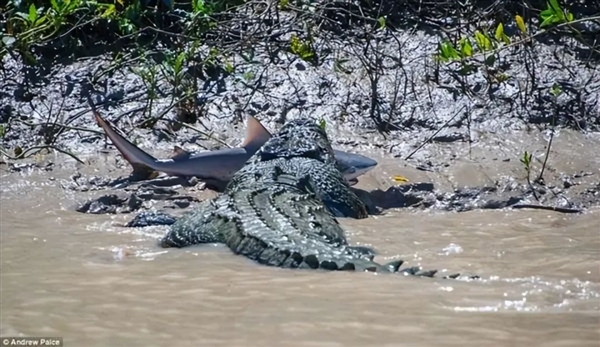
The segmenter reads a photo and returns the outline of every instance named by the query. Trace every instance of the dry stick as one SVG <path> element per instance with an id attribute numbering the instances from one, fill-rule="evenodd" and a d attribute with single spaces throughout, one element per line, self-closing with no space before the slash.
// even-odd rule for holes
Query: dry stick
<path id="1" fill-rule="evenodd" d="M 173 108 L 177 105 L 177 102 L 174 102 L 166 109 L 157 117 L 156 116 L 156 121 L 165 121 L 175 123 L 183 126 L 193 130 L 204 136 L 221 144 L 229 148 L 233 148 L 229 144 L 219 139 L 214 137 L 210 134 L 188 124 L 177 120 L 166 120 L 162 118 Z M 182 98 L 178 101 L 184 100 L 190 98 L 190 96 Z"/>
<path id="2" fill-rule="evenodd" d="M 551 131 L 551 135 L 547 145 L 547 148 L 544 160 L 541 169 L 540 173 L 537 178 L 534 182 L 538 184 L 543 183 L 543 176 L 549 155 L 553 139 L 555 132 L 555 127 L 558 110 L 557 109 L 556 102 L 554 102 L 555 106 L 553 117 L 553 125 Z M 534 194 L 534 197 L 539 201 L 535 193 L 535 189 L 531 186 L 531 182 L 529 182 L 530 185 Z M 549 189 L 552 194 L 558 199 L 558 195 L 551 189 Z M 563 198 L 570 204 L 569 200 L 564 197 Z"/>
<path id="3" fill-rule="evenodd" d="M 46 126 L 52 124 L 52 126 L 55 126 L 69 130 L 81 131 L 88 132 L 100 135 L 104 135 L 104 133 L 103 132 L 91 129 L 72 126 L 67 125 L 59 123 L 51 123 L 47 122 L 45 123 L 32 123 L 22 120 L 18 119 L 15 121 L 17 121 L 28 126 L 34 127 L 37 126 Z"/>
<path id="4" fill-rule="evenodd" d="M 2 149 L 0 149 L 0 154 L 5 156 L 12 160 L 22 159 L 26 157 L 27 152 L 37 149 L 38 150 L 30 155 L 32 155 L 37 153 L 43 149 L 47 149 L 50 148 L 67 155 L 71 157 L 80 163 L 85 164 L 86 163 L 70 152 L 59 148 L 53 145 L 38 145 L 40 146 L 35 146 L 28 148 L 18 155 L 16 156 L 12 156 L 10 155 Z"/>
<path id="5" fill-rule="evenodd" d="M 543 178 L 543 176 L 547 162 L 549 154 L 553 139 L 554 135 L 554 129 L 552 129 L 550 138 L 548 142 L 546 154 L 544 159 L 540 173 L 537 178 L 536 181 L 536 182 L 540 182 Z"/>
<path id="6" fill-rule="evenodd" d="M 539 202 L 539 198 L 536 192 L 536 190 L 532 183 L 530 179 L 531 172 L 531 168 L 528 164 L 527 168 L 526 166 L 527 174 L 526 180 L 530 188 L 535 199 Z"/>
<path id="7" fill-rule="evenodd" d="M 445 124 L 427 139 L 427 140 L 423 141 L 421 145 L 408 155 L 405 159 L 406 160 L 410 159 L 415 153 L 423 147 L 435 137 L 442 130 L 462 111 L 467 107 L 463 106 L 460 110 L 455 113 Z"/>
<path id="8" fill-rule="evenodd" d="M 229 148 L 232 148 L 232 146 L 221 140 L 212 136 L 212 134 L 207 133 L 193 126 L 183 122 L 176 120 L 168 120 L 168 121 L 179 124 L 180 125 L 195 131 L 202 135 L 219 143 Z"/>
<path id="9" fill-rule="evenodd" d="M 513 205 L 512 208 L 515 209 L 535 209 L 546 210 L 563 213 L 582 213 L 583 211 L 579 209 L 564 208 L 540 205 L 528 204 L 520 204 L 518 205 Z"/>
<path id="10" fill-rule="evenodd" d="M 557 115 L 558 111 L 556 103 L 556 99 L 554 102 L 553 123 L 554 123 L 551 130 L 551 134 L 550 138 L 548 142 L 547 149 L 543 164 L 539 175 L 536 180 L 536 182 L 541 182 L 542 179 L 543 181 L 543 176 L 549 155 L 550 150 L 552 143 L 555 131 L 554 127 L 555 127 Z"/>

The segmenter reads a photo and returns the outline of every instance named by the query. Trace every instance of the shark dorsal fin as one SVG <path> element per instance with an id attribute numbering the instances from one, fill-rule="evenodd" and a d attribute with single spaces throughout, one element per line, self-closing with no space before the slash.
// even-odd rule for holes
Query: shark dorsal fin
<path id="1" fill-rule="evenodd" d="M 182 160 L 188 158 L 190 155 L 191 154 L 187 151 L 178 146 L 174 146 L 173 153 L 170 158 L 175 161 L 180 160 Z"/>
<path id="2" fill-rule="evenodd" d="M 246 132 L 246 136 L 241 146 L 242 147 L 260 148 L 264 144 L 271 138 L 271 134 L 256 118 L 252 116 L 248 116 Z"/>

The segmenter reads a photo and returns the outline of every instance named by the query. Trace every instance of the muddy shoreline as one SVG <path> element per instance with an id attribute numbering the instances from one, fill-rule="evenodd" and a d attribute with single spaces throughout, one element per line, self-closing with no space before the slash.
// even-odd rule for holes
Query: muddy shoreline
<path id="1" fill-rule="evenodd" d="M 335 148 L 367 155 L 381 162 L 377 168 L 356 187 L 375 215 L 396 207 L 449 211 L 543 206 L 561 212 L 580 212 L 600 204 L 600 92 L 599 58 L 592 48 L 561 32 L 550 32 L 525 45 L 497 50 L 492 71 L 484 67 L 459 76 L 457 63 L 441 64 L 434 59 L 443 30 L 434 26 L 396 27 L 370 32 L 365 40 L 358 39 L 363 28 L 344 36 L 323 29 L 312 45 L 319 61 L 307 61 L 280 47 L 281 42 L 256 42 L 250 61 L 244 53 L 227 56 L 228 73 L 222 67 L 196 75 L 191 61 L 184 71 L 185 80 L 191 78 L 197 85 L 191 99 L 176 99 L 168 74 L 156 80 L 156 88 L 151 90 L 141 70 L 162 66 L 153 50 L 142 59 L 115 65 L 112 53 L 78 57 L 66 56 L 62 59 L 39 47 L 40 66 L 27 66 L 14 55 L 4 55 L 0 91 L 0 125 L 2 129 L 2 171 L 15 176 L 32 169 L 47 171 L 49 178 L 55 171 L 74 170 L 72 178 L 56 183 L 75 192 L 98 190 L 112 196 L 92 209 L 98 212 L 136 211 L 157 199 L 182 209 L 191 208 L 199 200 L 191 195 L 204 189 L 197 181 L 175 180 L 175 191 L 168 182 L 145 182 L 123 189 L 110 189 L 110 181 L 126 175 L 129 169 L 95 123 L 86 101 L 89 95 L 104 116 L 124 132 L 136 144 L 161 159 L 170 155 L 174 145 L 193 152 L 238 145 L 242 141 L 245 115 L 255 115 L 272 133 L 290 118 L 309 117 L 324 123 Z M 577 27 L 586 35 L 600 32 L 600 24 L 592 20 Z M 526 152 L 531 154 L 529 181 L 526 166 L 520 161 Z M 98 169 L 105 164 L 113 170 L 103 174 L 84 174 Z M 516 26 L 507 22 L 505 32 L 515 35 Z M 393 176 L 404 176 L 409 182 L 394 182 Z M 378 63 L 376 68 L 364 63 L 370 59 Z M 155 50 L 169 50 L 158 42 Z M 288 41 L 291 33 L 284 33 L 281 38 Z M 291 14 L 282 12 L 282 22 Z M 201 46 L 198 54 L 210 48 Z M 88 199 L 78 192 L 78 199 Z"/>
<path id="2" fill-rule="evenodd" d="M 541 132 L 535 142 L 525 141 L 536 138 L 531 134 L 498 137 L 491 135 L 472 144 L 461 142 L 428 144 L 409 160 L 373 150 L 356 151 L 352 146 L 340 144 L 335 148 L 360 153 L 378 160 L 377 167 L 359 178 L 359 182 L 353 189 L 369 207 L 370 215 L 381 215 L 395 209 L 462 212 L 481 209 L 543 208 L 556 213 L 580 213 L 600 205 L 600 161 L 596 155 L 595 147 L 600 141 L 600 134 L 585 134 L 564 128 L 554 136 L 554 147 L 546 164 L 543 184 L 527 184 L 525 169 L 519 159 L 511 156 L 522 148 L 541 147 L 535 154 L 534 169 L 537 173 L 544 160 L 544 137 Z M 154 212 L 176 217 L 195 207 L 201 201 L 219 193 L 206 187 L 203 181 L 193 178 L 161 176 L 154 179 L 135 181 L 129 177 L 131 168 L 114 147 L 110 145 L 94 154 L 82 156 L 84 165 L 61 154 L 37 156 L 36 160 L 9 161 L 1 166 L 5 176 L 26 177 L 33 172 L 47 176 L 50 184 L 56 184 L 73 197 L 72 210 L 84 213 L 105 214 L 130 214 L 130 221 Z M 159 217 L 131 225 L 137 226 L 166 223 Z M 166 157 L 170 152 L 147 150 L 158 157 Z M 398 176 L 407 180 L 400 182 Z"/>

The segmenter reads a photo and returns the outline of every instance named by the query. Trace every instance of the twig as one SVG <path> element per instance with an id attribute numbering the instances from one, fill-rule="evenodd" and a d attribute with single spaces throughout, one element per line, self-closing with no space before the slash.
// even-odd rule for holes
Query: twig
<path id="1" fill-rule="evenodd" d="M 522 39 L 510 43 L 490 51 L 474 54 L 471 58 L 481 57 L 488 53 L 491 55 L 494 55 L 505 49 L 516 46 L 520 45 L 529 41 L 534 38 L 543 34 L 547 34 L 554 30 L 567 26 L 571 27 L 573 29 L 571 26 L 573 24 L 581 23 L 589 21 L 599 20 L 600 16 L 594 16 L 590 17 L 586 17 L 567 22 L 557 24 L 547 29 L 544 29 Z M 591 46 L 594 51 L 598 51 Z"/>
<path id="2" fill-rule="evenodd" d="M 534 181 L 538 182 L 542 182 L 543 178 L 543 176 L 547 162 L 549 154 L 553 139 L 554 135 L 554 129 L 552 129 L 551 132 L 550 138 L 548 142 L 547 149 L 544 160 L 542 165 L 541 170 L 536 180 Z"/>
<path id="3" fill-rule="evenodd" d="M 428 143 L 440 132 L 462 111 L 467 107 L 463 106 L 460 110 L 455 113 L 446 123 L 426 140 L 422 142 L 420 146 L 418 147 L 405 158 L 405 160 L 407 160 L 411 158 L 414 154 Z"/>
<path id="4" fill-rule="evenodd" d="M 207 133 L 193 126 L 178 120 L 166 120 L 169 122 L 175 123 L 195 131 L 202 135 L 219 143 L 229 148 L 233 147 L 221 140 L 212 136 L 212 134 Z"/>
<path id="5" fill-rule="evenodd" d="M 513 205 L 512 208 L 515 209 L 533 209 L 546 210 L 563 213 L 583 213 L 583 211 L 579 209 L 566 208 L 547 206 L 542 205 L 526 204 L 521 204 L 517 205 Z"/>
<path id="6" fill-rule="evenodd" d="M 35 154 L 44 149 L 53 149 L 59 152 L 67 155 L 71 157 L 80 163 L 85 165 L 85 162 L 80 159 L 72 153 L 68 151 L 64 150 L 53 145 L 40 145 L 38 146 L 34 146 L 26 149 L 17 156 L 12 156 L 10 155 L 2 149 L 0 149 L 0 154 L 1 154 L 12 160 L 22 159 L 25 158 L 27 153 L 31 151 L 38 150 L 31 154 L 28 156 Z"/>
<path id="7" fill-rule="evenodd" d="M 34 127 L 37 126 L 46 126 L 51 125 L 54 127 L 58 127 L 63 128 L 67 130 L 71 130 L 88 132 L 100 135 L 104 135 L 104 133 L 103 132 L 91 129 L 72 126 L 67 125 L 59 123 L 51 123 L 47 122 L 43 123 L 31 123 L 24 120 L 18 119 L 14 119 L 17 121 L 28 126 Z"/>

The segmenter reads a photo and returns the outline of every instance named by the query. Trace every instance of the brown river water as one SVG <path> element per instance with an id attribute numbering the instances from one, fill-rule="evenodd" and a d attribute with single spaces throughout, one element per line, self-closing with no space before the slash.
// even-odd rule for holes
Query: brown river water
<path id="1" fill-rule="evenodd" d="M 482 281 L 461 281 L 363 273 L 290 270 L 261 266 L 241 256 L 235 256 L 224 246 L 206 245 L 178 250 L 157 248 L 156 241 L 165 233 L 165 227 L 130 229 L 118 226 L 133 215 L 85 215 L 72 210 L 81 193 L 66 192 L 47 173 L 24 175 L 1 173 L 1 331 L 1 336 L 63 336 L 65 346 L 470 346 L 600 346 L 600 208 L 578 215 L 566 215 L 544 211 L 510 210 L 451 213 L 416 211 L 391 211 L 363 220 L 340 219 L 351 242 L 370 245 L 377 249 L 379 262 L 402 257 L 409 264 L 438 269 L 442 275 L 457 272 L 481 275 Z"/>

